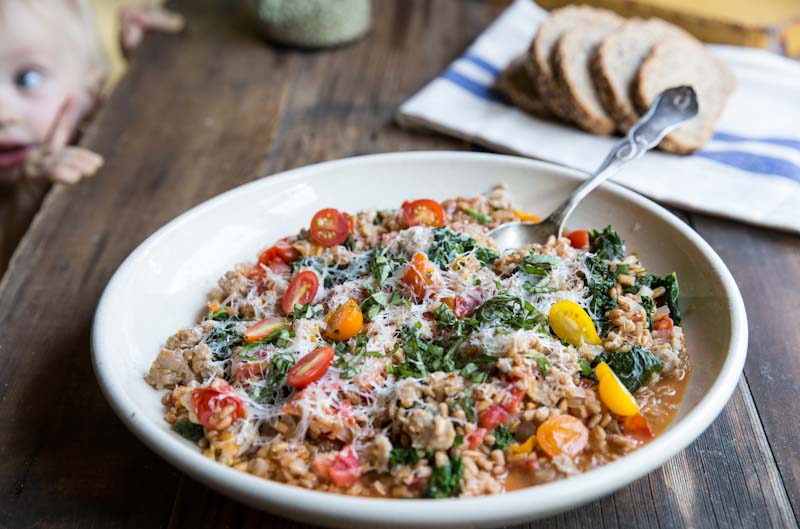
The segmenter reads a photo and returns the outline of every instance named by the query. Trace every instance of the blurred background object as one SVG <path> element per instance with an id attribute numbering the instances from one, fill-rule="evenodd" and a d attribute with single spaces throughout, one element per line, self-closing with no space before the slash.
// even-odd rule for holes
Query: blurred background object
<path id="1" fill-rule="evenodd" d="M 366 34 L 371 24 L 371 0 L 251 0 L 262 33 L 271 40 L 284 45 L 309 48 L 320 48 L 340 45 L 352 42 Z"/>
<path id="2" fill-rule="evenodd" d="M 582 0 L 577 2 L 568 0 L 538 0 L 539 5 L 547 9 L 553 9 L 571 4 L 582 4 L 609 9 L 627 17 L 658 17 L 680 26 L 705 42 L 739 45 L 765 49 L 800 59 L 800 0 L 762 0 L 757 2 L 749 0 Z"/>

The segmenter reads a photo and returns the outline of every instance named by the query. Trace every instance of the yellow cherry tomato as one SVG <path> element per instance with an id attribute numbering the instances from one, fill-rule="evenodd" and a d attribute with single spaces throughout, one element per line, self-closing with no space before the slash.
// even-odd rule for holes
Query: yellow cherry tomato
<path id="1" fill-rule="evenodd" d="M 593 321 L 587 312 L 579 305 L 573 301 L 563 300 L 552 305 L 549 314 L 549 323 L 557 336 L 572 345 L 577 347 L 583 344 L 600 345 L 602 342 L 596 331 Z"/>
<path id="2" fill-rule="evenodd" d="M 525 442 L 521 444 L 513 444 L 509 445 L 509 449 L 515 454 L 524 453 L 528 454 L 532 452 L 534 448 L 535 444 L 535 435 L 531 435 Z"/>
<path id="3" fill-rule="evenodd" d="M 514 210 L 514 214 L 520 221 L 529 222 L 541 222 L 541 217 L 522 211 L 518 210 Z"/>
<path id="4" fill-rule="evenodd" d="M 635 399 L 609 366 L 605 362 L 601 362 L 595 368 L 595 373 L 599 382 L 599 393 L 601 401 L 615 414 L 626 417 L 637 415 L 640 411 Z"/>
<path id="5" fill-rule="evenodd" d="M 326 325 L 326 329 L 324 334 L 325 338 L 334 341 L 344 341 L 359 333 L 363 325 L 363 315 L 358 304 L 352 299 L 348 299 L 346 302 L 334 310 L 328 313 L 324 319 Z"/>

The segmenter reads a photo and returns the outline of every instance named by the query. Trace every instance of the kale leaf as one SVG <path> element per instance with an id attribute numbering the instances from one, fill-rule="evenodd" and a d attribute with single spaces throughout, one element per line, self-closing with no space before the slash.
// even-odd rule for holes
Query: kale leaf
<path id="1" fill-rule="evenodd" d="M 640 297 L 641 305 L 645 310 L 648 324 L 648 328 L 652 331 L 652 317 L 655 306 L 655 304 L 652 297 L 643 295 Z"/>
<path id="2" fill-rule="evenodd" d="M 193 423 L 187 419 L 180 419 L 172 425 L 171 429 L 183 437 L 193 442 L 197 441 L 204 437 L 204 430 L 201 425 Z"/>
<path id="3" fill-rule="evenodd" d="M 681 314 L 679 308 L 679 286 L 676 274 L 673 272 L 662 278 L 655 276 L 652 277 L 651 286 L 653 288 L 664 287 L 666 291 L 664 297 L 666 303 L 670 311 L 670 316 L 675 324 L 679 324 L 681 320 Z"/>
<path id="4" fill-rule="evenodd" d="M 440 467 L 435 467 L 431 477 L 423 493 L 424 498 L 444 498 L 454 496 L 459 493 L 461 488 L 460 483 L 464 473 L 464 467 L 461 457 L 452 456 L 447 465 Z"/>
<path id="5" fill-rule="evenodd" d="M 452 231 L 448 228 L 435 228 L 433 241 L 427 250 L 428 259 L 438 265 L 443 270 L 447 270 L 458 256 L 474 251 L 476 258 L 484 265 L 498 258 L 500 256 L 491 249 L 479 246 L 475 240 L 466 235 Z"/>
<path id="6" fill-rule="evenodd" d="M 648 350 L 638 346 L 633 346 L 630 351 L 624 352 L 620 351 L 609 354 L 605 352 L 597 356 L 591 365 L 595 366 L 604 360 L 627 389 L 632 393 L 646 383 L 654 373 L 660 372 L 663 367 L 663 362 L 655 356 Z"/>
<path id="7" fill-rule="evenodd" d="M 429 449 L 421 449 L 410 447 L 402 447 L 400 448 L 393 448 L 390 452 L 389 468 L 392 468 L 399 465 L 412 467 L 423 459 L 433 459 L 433 452 Z"/>
<path id="8" fill-rule="evenodd" d="M 607 312 L 618 306 L 616 302 L 609 293 L 610 289 L 616 285 L 616 272 L 611 269 L 608 261 L 597 256 L 586 256 L 586 265 L 588 270 L 587 283 L 587 297 L 591 298 L 589 305 L 590 312 L 595 316 L 595 322 L 598 332 L 601 336 L 607 335 L 612 326 L 606 316 Z"/>
<path id="9" fill-rule="evenodd" d="M 589 236 L 591 252 L 601 259 L 609 261 L 623 258 L 625 254 L 623 247 L 624 243 L 619 234 L 613 227 L 609 225 L 601 233 L 594 230 L 589 230 Z"/>

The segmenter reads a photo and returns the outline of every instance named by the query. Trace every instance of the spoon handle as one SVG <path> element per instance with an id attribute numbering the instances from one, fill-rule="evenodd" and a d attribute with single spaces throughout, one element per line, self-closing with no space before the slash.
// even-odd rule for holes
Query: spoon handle
<path id="1" fill-rule="evenodd" d="M 656 146 L 670 130 L 696 115 L 698 111 L 697 97 L 693 89 L 687 85 L 668 89 L 659 94 L 649 109 L 629 131 L 625 137 L 614 145 L 602 164 L 574 191 L 570 197 L 544 221 L 558 226 L 558 237 L 562 235 L 564 222 L 574 209 L 590 192 L 617 173 L 620 168 L 627 163 L 640 157 L 646 152 Z"/>

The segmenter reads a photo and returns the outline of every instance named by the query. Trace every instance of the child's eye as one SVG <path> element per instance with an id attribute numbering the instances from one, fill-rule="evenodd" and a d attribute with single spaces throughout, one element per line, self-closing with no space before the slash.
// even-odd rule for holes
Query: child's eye
<path id="1" fill-rule="evenodd" d="M 19 88 L 29 89 L 37 87 L 42 83 L 43 77 L 42 73 L 36 70 L 31 69 L 27 69 L 16 74 L 15 83 Z"/>

